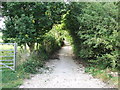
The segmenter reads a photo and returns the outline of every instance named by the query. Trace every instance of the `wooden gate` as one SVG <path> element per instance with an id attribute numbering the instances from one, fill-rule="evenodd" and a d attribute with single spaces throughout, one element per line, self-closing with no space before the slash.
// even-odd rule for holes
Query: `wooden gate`
<path id="1" fill-rule="evenodd" d="M 0 71 L 8 69 L 15 70 L 16 64 L 16 56 L 17 44 L 15 43 L 0 43 Z"/>

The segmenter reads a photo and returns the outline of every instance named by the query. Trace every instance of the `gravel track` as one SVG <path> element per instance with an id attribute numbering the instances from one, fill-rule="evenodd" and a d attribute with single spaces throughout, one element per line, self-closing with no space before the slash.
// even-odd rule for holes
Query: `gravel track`
<path id="1" fill-rule="evenodd" d="M 50 68 L 49 70 L 44 70 L 44 73 L 40 74 L 32 75 L 31 79 L 28 79 L 24 80 L 23 86 L 22 84 L 20 87 L 21 88 L 106 88 L 106 84 L 101 81 L 98 79 L 92 77 L 92 75 L 85 73 L 84 68 L 82 65 L 75 64 L 77 63 L 72 59 L 72 47 L 70 46 L 64 46 L 59 52 L 59 60 L 57 59 L 50 60 L 50 61 L 46 63 L 46 66 Z"/>

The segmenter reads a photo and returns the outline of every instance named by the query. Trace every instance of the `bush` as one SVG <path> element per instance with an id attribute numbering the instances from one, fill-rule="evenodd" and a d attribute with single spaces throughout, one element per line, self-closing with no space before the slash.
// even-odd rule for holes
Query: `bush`
<path id="1" fill-rule="evenodd" d="M 120 67 L 118 66 L 120 66 L 118 62 L 119 60 L 119 56 L 120 56 L 118 52 L 120 47 L 120 43 L 118 25 L 118 7 L 117 3 L 112 3 L 113 2 L 109 3 L 71 3 L 69 12 L 66 15 L 64 19 L 64 23 L 66 24 L 67 29 L 69 29 L 70 35 L 74 38 L 73 41 L 74 47 L 74 51 L 76 55 L 77 56 L 84 59 L 85 60 L 89 60 L 92 64 L 92 62 L 95 64 L 102 64 L 105 68 L 110 67 L 108 68 L 113 68 L 115 69 Z M 80 12 L 76 12 L 76 8 L 78 11 Z"/>
<path id="2" fill-rule="evenodd" d="M 41 59 L 42 55 L 41 57 L 37 54 L 34 53 L 30 55 L 30 56 L 22 65 L 24 72 L 36 74 L 34 73 L 38 72 L 38 71 L 42 66 L 43 68 L 44 61 Z"/>
<path id="3" fill-rule="evenodd" d="M 53 53 L 60 49 L 63 45 L 63 38 L 61 32 L 62 34 L 62 30 L 60 29 L 58 29 L 59 31 L 52 29 L 50 32 L 45 35 L 39 50 L 40 53 L 41 51 L 41 50 L 46 53 L 46 54 L 48 57 L 52 55 L 53 54 L 55 54 Z M 52 28 L 56 28 L 58 27 L 54 27 Z"/>
<path id="4" fill-rule="evenodd" d="M 50 54 L 54 52 L 59 46 L 57 42 L 54 37 L 50 35 L 46 35 L 43 41 L 43 45 L 46 51 L 46 53 L 49 53 Z"/>
<path id="5" fill-rule="evenodd" d="M 42 67 L 43 67 L 45 60 L 48 60 L 51 55 L 55 53 L 53 52 L 56 52 L 59 48 L 60 50 L 60 48 L 62 45 L 63 40 L 60 35 L 58 37 L 56 41 L 56 38 L 55 33 L 56 33 L 58 32 L 54 32 L 51 30 L 52 31 L 48 33 L 42 38 L 44 38 L 39 45 L 39 46 L 38 50 L 36 50 L 33 52 L 31 54 L 28 59 L 24 62 L 22 66 L 24 71 L 28 73 L 33 73 L 33 74 L 37 72 L 38 72 L 38 70 Z"/>

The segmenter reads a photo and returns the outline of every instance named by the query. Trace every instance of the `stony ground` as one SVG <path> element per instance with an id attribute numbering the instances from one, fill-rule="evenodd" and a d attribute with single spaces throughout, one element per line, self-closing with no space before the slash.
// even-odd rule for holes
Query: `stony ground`
<path id="1" fill-rule="evenodd" d="M 44 73 L 40 74 L 32 75 L 31 79 L 26 79 L 23 84 L 23 85 L 20 86 L 20 88 L 105 88 L 106 86 L 107 85 L 98 79 L 91 77 L 93 76 L 84 72 L 84 67 L 81 65 L 76 64 L 76 63 L 72 58 L 72 50 L 71 46 L 64 46 L 59 52 L 59 59 L 55 59 L 51 60 L 45 64 L 47 65 L 45 66 L 49 67 L 49 70 L 44 70 Z"/>

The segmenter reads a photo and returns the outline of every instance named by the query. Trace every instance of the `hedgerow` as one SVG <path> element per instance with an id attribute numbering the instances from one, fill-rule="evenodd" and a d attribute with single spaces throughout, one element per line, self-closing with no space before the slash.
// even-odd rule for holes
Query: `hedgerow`
<path id="1" fill-rule="evenodd" d="M 70 8 L 64 19 L 64 23 L 66 24 L 66 28 L 68 28 L 71 35 L 73 37 L 74 51 L 77 56 L 84 59 L 85 60 L 87 60 L 92 63 L 97 65 L 101 64 L 105 67 L 103 68 L 116 68 L 120 67 L 119 63 L 118 62 L 120 58 L 119 52 L 120 46 L 120 42 L 119 35 L 120 31 L 118 29 L 118 3 L 111 3 L 107 2 L 109 3 L 71 3 Z M 77 9 L 77 13 L 76 11 Z"/>

